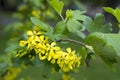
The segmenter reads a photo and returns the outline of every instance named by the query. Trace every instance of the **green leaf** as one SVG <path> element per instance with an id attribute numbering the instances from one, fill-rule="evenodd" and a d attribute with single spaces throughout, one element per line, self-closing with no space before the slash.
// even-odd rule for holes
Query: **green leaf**
<path id="1" fill-rule="evenodd" d="M 120 27 L 120 24 L 117 25 Z"/>
<path id="2" fill-rule="evenodd" d="M 103 7 L 103 8 L 105 11 L 114 15 L 120 24 L 120 9 L 118 8 L 114 9 L 109 7 Z"/>
<path id="3" fill-rule="evenodd" d="M 69 32 L 73 33 L 79 37 L 83 38 L 84 39 L 85 38 L 85 34 L 83 33 L 82 32 L 82 28 L 83 30 L 82 24 L 78 21 L 74 19 L 69 19 L 67 23 L 67 28 Z"/>
<path id="4" fill-rule="evenodd" d="M 69 37 L 63 34 L 54 34 L 53 36 L 56 41 L 62 39 L 60 38 L 65 38 Z"/>
<path id="5" fill-rule="evenodd" d="M 88 17 L 82 14 L 86 13 L 86 11 L 74 10 L 72 13 L 74 19 L 82 21 L 86 21 L 84 20 Z"/>
<path id="6" fill-rule="evenodd" d="M 67 23 L 67 27 L 68 31 L 78 36 L 79 38 L 80 36 L 83 40 L 85 38 L 85 34 L 81 32 L 83 31 L 81 31 L 82 29 L 82 24 L 78 21 L 73 19 L 69 19 Z"/>
<path id="7" fill-rule="evenodd" d="M 110 7 L 103 7 L 104 11 L 105 11 L 114 15 L 115 15 L 114 9 Z"/>
<path id="8" fill-rule="evenodd" d="M 119 55 L 120 57 L 120 48 L 119 50 L 120 44 L 119 43 L 120 39 L 120 35 L 118 34 L 108 34 L 98 33 L 94 33 L 90 35 L 85 39 L 86 44 L 87 44 L 93 47 L 96 54 L 101 57 L 103 61 L 107 63 L 109 65 L 113 65 L 111 64 L 116 63 L 116 60 Z"/>
<path id="9" fill-rule="evenodd" d="M 61 15 L 64 5 L 65 4 L 61 1 L 57 0 L 48 0 L 49 3 L 59 15 Z"/>
<path id="10" fill-rule="evenodd" d="M 76 34 L 77 36 L 82 38 L 83 39 L 87 36 L 82 32 L 78 30 L 73 34 Z"/>
<path id="11" fill-rule="evenodd" d="M 82 15 L 87 11 L 73 10 L 67 10 L 66 12 L 67 26 L 68 31 L 73 33 L 79 37 L 84 38 L 85 38 L 85 36 L 82 32 L 83 28 L 82 21 L 83 23 L 87 17 L 88 16 Z M 80 22 L 81 20 L 82 22 Z"/>
<path id="12" fill-rule="evenodd" d="M 74 10 L 67 10 L 66 13 L 66 17 L 72 19 L 83 21 L 86 21 L 84 20 L 88 17 L 82 14 L 86 13 L 86 11 Z"/>
<path id="13" fill-rule="evenodd" d="M 56 72 L 57 70 L 57 73 L 60 69 L 59 65 L 58 64 L 54 64 L 53 66 Z"/>
<path id="14" fill-rule="evenodd" d="M 19 44 L 16 40 L 9 40 L 8 42 L 8 46 L 5 50 L 5 52 L 11 52 L 12 50 L 12 52 L 16 49 L 20 47 Z"/>
<path id="15" fill-rule="evenodd" d="M 0 73 L 2 73 L 8 67 L 8 63 L 7 62 L 4 62 L 4 63 L 3 62 L 2 63 L 0 62 Z M 0 74 L 0 75 L 2 75 Z"/>
<path id="16" fill-rule="evenodd" d="M 65 30 L 65 25 L 64 21 L 60 21 L 60 23 L 59 21 L 54 29 L 54 33 L 56 34 L 60 34 L 64 32 L 63 31 Z"/>
<path id="17" fill-rule="evenodd" d="M 86 18 L 86 21 L 83 23 L 85 28 L 91 33 L 96 32 L 108 33 L 112 31 L 111 25 L 112 26 L 109 22 L 108 24 L 104 22 L 106 21 L 105 20 L 104 15 L 103 15 L 99 13 L 98 14 L 97 13 L 95 17 L 93 21 L 91 18 Z"/>
<path id="18" fill-rule="evenodd" d="M 48 25 L 47 25 L 39 20 L 39 19 L 34 18 L 36 17 L 32 17 L 30 18 L 33 24 L 40 27 L 42 30 L 47 31 L 52 31 L 51 27 Z"/>
<path id="19" fill-rule="evenodd" d="M 48 31 L 48 32 L 44 34 L 48 36 L 50 40 L 55 41 L 55 40 L 54 36 L 52 32 Z"/>
<path id="20" fill-rule="evenodd" d="M 42 67 L 42 71 L 41 71 L 44 78 L 46 79 L 50 76 L 52 68 L 52 63 L 51 65 L 48 61 L 44 61 L 44 62 L 41 67 Z"/>
<path id="21" fill-rule="evenodd" d="M 120 9 L 118 8 L 116 8 L 116 12 L 115 16 L 117 19 L 120 24 Z"/>
<path id="22" fill-rule="evenodd" d="M 105 34 L 104 39 L 107 43 L 113 47 L 117 53 L 118 56 L 120 56 L 120 34 Z"/>
<path id="23" fill-rule="evenodd" d="M 69 19 L 67 23 L 67 27 L 70 32 L 76 32 L 78 30 L 82 29 L 82 24 L 76 20 L 74 19 Z"/>
<path id="24" fill-rule="evenodd" d="M 83 65 L 86 65 L 86 59 L 87 55 L 86 48 L 84 47 L 82 47 L 80 51 L 80 55 L 82 56 L 82 60 L 81 61 Z"/>

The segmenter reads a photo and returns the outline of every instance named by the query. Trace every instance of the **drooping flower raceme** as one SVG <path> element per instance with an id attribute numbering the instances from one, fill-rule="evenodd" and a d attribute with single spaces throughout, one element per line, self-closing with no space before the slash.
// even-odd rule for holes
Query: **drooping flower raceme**
<path id="1" fill-rule="evenodd" d="M 29 31 L 27 32 L 28 38 L 25 42 L 25 40 L 20 41 L 20 46 L 25 46 L 28 48 L 26 49 L 33 50 L 37 53 L 35 54 L 38 55 L 40 60 L 47 60 L 51 63 L 53 64 L 57 63 L 61 69 L 62 70 L 65 72 L 67 72 L 71 70 L 75 67 L 77 67 L 75 66 L 79 67 L 81 63 L 80 61 L 81 57 L 76 55 L 75 53 L 75 49 L 73 52 L 71 49 L 72 48 L 67 48 L 66 51 L 63 51 L 60 47 L 56 45 L 56 42 L 53 42 L 49 43 L 49 40 L 47 36 L 44 36 L 42 31 Z"/>

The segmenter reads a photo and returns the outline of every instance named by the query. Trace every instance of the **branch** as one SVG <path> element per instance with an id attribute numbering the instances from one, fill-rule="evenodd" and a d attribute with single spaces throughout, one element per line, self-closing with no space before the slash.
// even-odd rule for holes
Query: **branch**
<path id="1" fill-rule="evenodd" d="M 70 39 L 61 39 L 56 42 L 59 42 L 66 41 L 74 43 L 79 44 L 86 48 L 88 48 L 86 46 L 88 45 L 86 44 L 85 43 L 74 40 Z"/>

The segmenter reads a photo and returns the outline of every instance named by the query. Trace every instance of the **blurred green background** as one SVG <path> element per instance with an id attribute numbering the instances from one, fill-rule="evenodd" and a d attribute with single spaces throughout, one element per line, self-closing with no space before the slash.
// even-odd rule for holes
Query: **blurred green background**
<path id="1" fill-rule="evenodd" d="M 51 24 L 52 25 L 53 25 L 60 19 L 56 19 L 56 17 L 54 16 L 58 16 L 54 13 L 54 11 L 48 8 L 49 6 L 46 0 L 0 0 L 0 75 L 8 65 L 9 63 L 9 51 L 11 51 L 15 47 L 19 45 L 16 45 L 19 40 L 23 38 L 24 34 L 25 31 L 28 30 L 32 29 L 31 26 L 31 24 L 29 22 L 29 17 L 34 16 L 30 13 L 34 10 L 41 10 L 41 16 L 42 20 Z M 120 59 L 116 65 L 115 63 L 115 69 L 109 67 L 105 64 L 104 64 L 98 57 L 91 61 L 90 67 L 83 67 L 85 66 L 80 67 L 79 71 L 70 75 L 76 79 L 74 80 L 120 80 Z M 90 0 L 63 0 L 66 6 L 65 5 L 65 10 L 68 8 L 73 9 L 77 9 L 86 10 L 88 11 L 86 15 L 92 16 L 93 18 L 96 13 L 100 12 L 106 15 L 106 22 L 110 22 L 115 26 L 117 25 L 115 23 L 116 21 L 113 16 L 106 13 L 105 14 L 103 10 L 100 9 L 104 6 L 107 6 L 115 8 L 115 7 L 119 6 L 119 0 Z M 62 72 L 58 73 L 59 72 L 55 72 L 50 75 L 48 75 L 52 77 L 53 78 L 49 79 L 42 76 L 44 75 L 41 73 L 47 73 L 47 71 L 45 69 L 41 68 L 43 66 L 33 67 L 35 66 L 31 66 L 27 69 L 24 69 L 18 76 L 18 80 L 61 80 Z M 118 27 L 113 27 L 114 31 L 112 32 L 118 32 L 117 28 Z M 51 10 L 53 12 L 51 13 L 55 15 L 53 15 L 49 14 L 48 14 Z M 21 10 L 21 5 L 23 10 L 22 12 Z M 50 19 L 48 17 L 49 15 Z M 16 37 L 20 36 L 19 37 L 19 38 Z M 46 16 L 47 15 L 47 18 Z"/>

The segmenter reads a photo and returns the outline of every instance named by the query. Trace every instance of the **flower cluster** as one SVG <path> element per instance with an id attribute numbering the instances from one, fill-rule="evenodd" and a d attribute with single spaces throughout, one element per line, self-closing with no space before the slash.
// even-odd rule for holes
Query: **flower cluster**
<path id="1" fill-rule="evenodd" d="M 73 52 L 71 49 L 72 48 L 67 48 L 66 51 L 63 51 L 60 47 L 56 45 L 56 42 L 53 42 L 49 43 L 49 40 L 47 36 L 44 36 L 42 31 L 28 31 L 27 34 L 28 35 L 28 39 L 25 41 L 20 41 L 20 46 L 24 46 L 26 45 L 28 49 L 32 50 L 33 48 L 34 50 L 39 57 L 40 60 L 46 60 L 46 59 L 53 64 L 57 63 L 61 69 L 62 70 L 65 72 L 67 72 L 73 69 L 73 67 L 77 66 L 78 68 L 81 62 L 80 61 L 81 57 L 76 55 L 75 53 L 75 49 Z"/>

